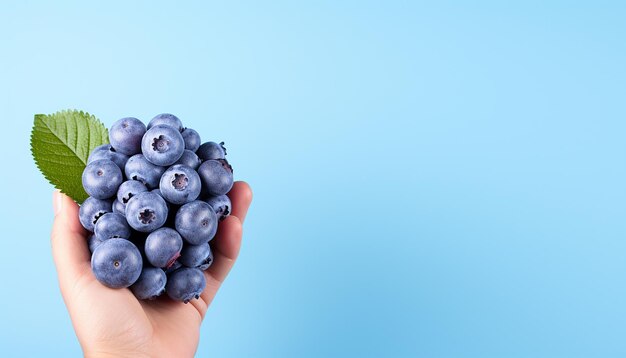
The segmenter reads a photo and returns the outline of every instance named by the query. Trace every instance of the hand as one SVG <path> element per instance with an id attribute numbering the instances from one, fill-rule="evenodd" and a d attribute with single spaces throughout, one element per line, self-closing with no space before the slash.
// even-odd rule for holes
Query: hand
<path id="1" fill-rule="evenodd" d="M 161 297 L 153 301 L 137 300 L 129 289 L 110 289 L 98 282 L 92 272 L 90 265 L 90 254 L 86 239 L 87 233 L 82 227 L 78 219 L 78 206 L 68 197 L 58 191 L 54 193 L 55 218 L 51 235 L 52 249 L 62 295 L 84 354 L 88 357 L 110 356 L 149 357 L 193 357 L 198 345 L 200 325 L 210 304 L 223 281 L 232 267 L 239 252 L 242 236 L 242 225 L 252 199 L 251 188 L 244 182 L 236 182 L 229 194 L 233 206 L 231 215 L 220 223 L 218 233 L 211 243 L 214 259 L 212 266 L 205 272 L 206 287 L 200 298 L 185 304 Z"/>

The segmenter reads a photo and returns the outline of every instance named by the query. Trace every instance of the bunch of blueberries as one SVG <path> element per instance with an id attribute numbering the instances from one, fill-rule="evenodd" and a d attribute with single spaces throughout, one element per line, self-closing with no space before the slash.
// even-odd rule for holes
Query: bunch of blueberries
<path id="1" fill-rule="evenodd" d="M 191 128 L 184 128 L 179 118 L 171 114 L 160 114 L 153 118 L 146 127 L 139 119 L 130 117 L 117 120 L 109 130 L 109 143 L 95 148 L 90 155 L 82 176 L 83 187 L 90 196 L 80 207 L 79 218 L 83 227 L 91 233 L 88 238 L 93 274 L 103 284 L 112 288 L 129 288 L 138 299 L 153 299 L 166 292 L 170 298 L 187 303 L 201 294 L 206 284 L 203 271 L 212 264 L 213 256 L 209 242 L 213 239 L 218 228 L 218 221 L 230 214 L 231 202 L 227 194 L 233 186 L 233 170 L 225 158 L 226 152 L 223 143 L 209 142 L 202 143 L 199 134 Z"/>

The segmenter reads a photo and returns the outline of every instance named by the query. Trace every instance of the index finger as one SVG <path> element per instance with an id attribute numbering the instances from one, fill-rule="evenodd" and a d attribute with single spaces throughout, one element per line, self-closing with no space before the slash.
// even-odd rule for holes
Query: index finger
<path id="1" fill-rule="evenodd" d="M 232 210 L 231 214 L 237 217 L 241 222 L 243 224 L 249 207 L 252 200 L 252 191 L 250 187 L 246 182 L 242 181 L 236 181 L 228 194 L 231 201 L 232 206 Z"/>

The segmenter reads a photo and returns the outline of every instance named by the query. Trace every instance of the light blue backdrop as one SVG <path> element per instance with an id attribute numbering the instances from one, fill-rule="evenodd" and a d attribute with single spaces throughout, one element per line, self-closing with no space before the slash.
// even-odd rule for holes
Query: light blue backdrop
<path id="1" fill-rule="evenodd" d="M 49 246 L 52 188 L 37 171 L 28 149 L 33 114 L 78 107 L 97 115 L 108 125 L 124 115 L 147 119 L 159 112 L 173 112 L 208 139 L 226 141 L 237 178 L 249 181 L 255 193 L 239 262 L 211 307 L 203 327 L 198 356 L 222 356 L 621 357 L 626 356 L 626 143 L 626 9 L 618 2 L 445 2 L 364 1 L 183 3 L 133 2 L 17 3 L 0 5 L 0 115 L 4 168 L 0 176 L 1 206 L 0 356 L 73 356 L 81 354 L 59 292 Z"/>

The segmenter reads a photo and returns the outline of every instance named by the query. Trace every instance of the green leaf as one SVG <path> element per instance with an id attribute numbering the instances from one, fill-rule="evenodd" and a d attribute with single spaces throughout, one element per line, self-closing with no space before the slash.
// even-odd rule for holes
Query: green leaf
<path id="1" fill-rule="evenodd" d="M 82 111 L 72 110 L 65 110 L 50 115 L 36 114 L 34 120 L 34 124 L 31 135 L 31 151 L 37 166 L 49 182 L 80 204 L 88 197 L 82 186 L 82 173 L 87 164 L 88 156 L 95 147 L 108 143 L 108 132 L 105 126 L 94 116 Z"/>

